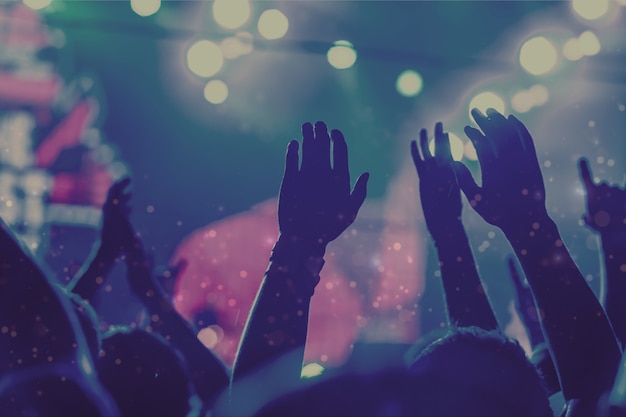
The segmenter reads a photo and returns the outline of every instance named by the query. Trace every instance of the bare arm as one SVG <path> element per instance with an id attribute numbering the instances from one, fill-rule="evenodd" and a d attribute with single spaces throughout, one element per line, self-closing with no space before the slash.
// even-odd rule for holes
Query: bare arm
<path id="1" fill-rule="evenodd" d="M 486 221 L 500 228 L 511 244 L 525 272 L 537 304 L 545 315 L 542 328 L 559 375 L 565 399 L 581 398 L 593 402 L 611 386 L 621 355 L 619 347 L 604 311 L 578 269 L 562 240 L 558 230 L 545 208 L 545 190 L 532 138 L 523 124 L 513 116 L 506 118 L 490 108 L 485 116 L 476 109 L 471 113 L 482 131 L 467 126 L 466 132 L 476 147 L 482 173 L 482 187 L 476 184 L 464 164 L 454 163 L 461 188 L 472 206 Z"/>
<path id="2" fill-rule="evenodd" d="M 460 191 L 451 165 L 453 161 L 448 135 L 443 133 L 443 124 L 437 123 L 435 129 L 435 157 L 429 152 L 427 131 L 423 128 L 420 133 L 421 157 L 415 140 L 411 144 L 411 152 L 420 181 L 419 187 L 422 206 L 427 227 L 435 243 L 439 258 L 449 320 L 457 326 L 476 326 L 489 330 L 498 329 L 498 324 L 481 282 L 465 230 L 461 221 L 461 213 L 462 207 Z"/>
<path id="3" fill-rule="evenodd" d="M 604 303 L 608 315 L 616 335 L 623 347 L 626 342 L 626 304 L 624 300 L 626 293 L 626 189 L 615 186 L 610 186 L 606 183 L 596 184 L 593 180 L 588 161 L 581 158 L 579 165 L 581 179 L 585 188 L 587 199 L 587 214 L 584 219 L 587 225 L 600 234 L 604 260 L 606 288 Z"/>
<path id="4" fill-rule="evenodd" d="M 230 378 L 223 363 L 208 349 L 201 343 L 191 325 L 178 313 L 152 273 L 152 268 L 146 257 L 142 242 L 134 231 L 128 219 L 126 219 L 123 234 L 126 249 L 129 283 L 134 294 L 143 302 L 151 318 L 151 327 L 172 344 L 184 357 L 196 392 L 209 408 L 215 399 L 228 385 Z M 174 270 L 179 270 L 184 265 L 178 265 Z"/>
<path id="5" fill-rule="evenodd" d="M 354 220 L 365 198 L 368 175 L 364 174 L 359 177 L 353 191 L 350 191 L 347 146 L 342 134 L 334 129 L 329 137 L 325 123 L 317 122 L 315 128 L 309 122 L 303 125 L 302 165 L 299 169 L 299 143 L 294 140 L 288 146 L 285 170 L 281 186 L 278 211 L 280 236 L 274 248 L 269 266 L 248 319 L 236 359 L 233 374 L 234 380 L 255 368 L 269 363 L 288 353 L 297 352 L 289 356 L 289 364 L 282 364 L 286 380 L 298 381 L 300 377 L 307 332 L 310 300 L 318 281 L 327 244 L 339 236 Z M 333 164 L 331 167 L 331 135 L 333 150 Z"/>

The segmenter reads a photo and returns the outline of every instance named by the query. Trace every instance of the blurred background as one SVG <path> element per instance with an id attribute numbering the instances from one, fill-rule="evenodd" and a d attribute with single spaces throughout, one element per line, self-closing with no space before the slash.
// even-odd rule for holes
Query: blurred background
<path id="1" fill-rule="evenodd" d="M 438 120 L 450 134 L 453 155 L 480 177 L 475 151 L 463 133 L 471 107 L 493 108 L 524 121 L 534 138 L 547 189 L 548 208 L 589 284 L 598 295 L 602 292 L 599 244 L 581 220 L 585 207 L 576 161 L 586 155 L 598 180 L 623 185 L 626 159 L 626 0 L 524 1 L 172 1 L 150 0 L 91 1 L 27 0 L 0 4 L 0 216 L 21 235 L 40 261 L 62 285 L 69 281 L 98 241 L 101 205 L 112 182 L 128 174 L 132 179 L 132 219 L 156 265 L 167 266 L 186 258 L 188 265 L 178 278 L 163 278 L 179 312 L 198 326 L 200 339 L 230 364 L 277 235 L 276 200 L 288 141 L 300 137 L 300 124 L 320 120 L 343 131 L 348 143 L 353 181 L 363 171 L 371 172 L 367 199 L 354 225 L 329 247 L 321 280 L 313 300 L 306 360 L 318 368 L 343 364 L 359 346 L 405 345 L 446 324 L 437 257 L 424 224 L 419 201 L 417 176 L 409 156 L 409 144 L 424 126 L 431 134 Z M 505 261 L 512 251 L 501 233 L 465 207 L 464 220 L 479 268 L 502 327 L 526 346 L 526 336 L 514 312 L 512 288 Z M 121 263 L 110 276 L 96 301 L 104 326 L 146 320 L 125 283 L 125 269 Z"/>

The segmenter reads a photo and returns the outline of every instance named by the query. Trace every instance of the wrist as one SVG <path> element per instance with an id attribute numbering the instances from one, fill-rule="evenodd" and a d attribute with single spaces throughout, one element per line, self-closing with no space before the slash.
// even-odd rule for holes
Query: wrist
<path id="1" fill-rule="evenodd" d="M 514 247 L 516 243 L 531 242 L 537 242 L 543 239 L 561 239 L 556 225 L 549 215 L 545 214 L 546 215 L 538 216 L 533 218 L 523 219 L 519 221 L 510 223 L 506 226 L 500 227 L 505 236 Z"/>
<path id="2" fill-rule="evenodd" d="M 311 257 L 323 258 L 326 250 L 327 243 L 320 240 L 315 240 L 307 238 L 303 238 L 292 234 L 285 234 L 281 233 L 272 251 L 272 257 L 276 256 L 281 257 L 285 255 L 290 258 L 300 260 Z"/>
<path id="3" fill-rule="evenodd" d="M 284 275 L 291 277 L 288 281 L 297 286 L 297 290 L 311 296 L 320 279 L 320 272 L 325 262 L 323 258 L 325 253 L 326 244 L 295 238 L 293 236 L 281 235 L 274 246 L 270 259 L 270 265 L 268 271 L 268 276 L 273 276 Z"/>

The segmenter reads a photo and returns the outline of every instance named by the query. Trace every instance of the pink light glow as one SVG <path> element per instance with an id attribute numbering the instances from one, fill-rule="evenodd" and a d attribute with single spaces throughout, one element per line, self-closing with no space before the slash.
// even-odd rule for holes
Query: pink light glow
<path id="1" fill-rule="evenodd" d="M 417 297 L 423 286 L 420 245 L 415 232 L 408 228 L 401 230 L 383 228 L 371 233 L 368 221 L 357 221 L 341 238 L 329 245 L 320 282 L 312 299 L 305 362 L 318 362 L 328 366 L 338 366 L 346 360 L 351 352 L 353 343 L 368 330 L 380 333 L 377 337 L 384 338 L 389 342 L 413 342 L 418 334 Z M 243 328 L 267 266 L 271 250 L 278 235 L 276 200 L 272 199 L 256 206 L 252 210 L 216 222 L 193 233 L 179 245 L 171 262 L 175 264 L 181 259 L 187 259 L 188 265 L 178 278 L 174 298 L 175 308 L 190 321 L 195 314 L 207 308 L 213 310 L 217 317 L 218 332 L 205 332 L 213 350 L 225 363 L 232 366 Z M 369 262 L 371 252 L 383 251 L 381 258 L 386 264 L 398 264 L 383 271 Z M 383 300 L 378 308 L 371 306 L 377 295 Z M 392 241 L 391 251 L 387 251 L 385 245 Z M 393 242 L 403 246 L 394 250 Z M 365 335 L 368 340 L 376 338 Z"/>

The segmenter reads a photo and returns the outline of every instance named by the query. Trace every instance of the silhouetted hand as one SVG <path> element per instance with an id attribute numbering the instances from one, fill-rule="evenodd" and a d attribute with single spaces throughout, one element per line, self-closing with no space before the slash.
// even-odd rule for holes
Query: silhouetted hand
<path id="1" fill-rule="evenodd" d="M 302 163 L 299 169 L 299 143 L 294 139 L 288 146 L 285 169 L 279 197 L 278 213 L 281 236 L 296 241 L 323 247 L 336 238 L 354 221 L 366 195 L 366 186 L 369 174 L 361 174 L 351 194 L 350 187 L 350 180 L 347 145 L 340 130 L 333 130 L 329 136 L 326 125 L 321 122 L 317 122 L 314 129 L 310 123 L 305 123 L 302 127 L 303 140 Z M 333 165 L 331 168 L 331 136 L 333 147 Z"/>
<path id="2" fill-rule="evenodd" d="M 102 212 L 103 218 L 101 233 L 101 246 L 119 249 L 121 249 L 122 242 L 120 230 L 130 213 L 130 208 L 128 204 L 131 197 L 131 195 L 127 188 L 131 181 L 129 177 L 126 177 L 113 184 L 109 190 Z"/>
<path id="3" fill-rule="evenodd" d="M 595 230 L 601 233 L 619 231 L 626 231 L 626 190 L 615 186 L 610 186 L 605 182 L 595 185 L 588 162 L 584 157 L 579 160 L 579 166 L 580 176 L 586 191 L 587 213 L 584 218 L 586 224 Z"/>
<path id="4" fill-rule="evenodd" d="M 66 288 L 86 300 L 91 300 L 115 263 L 118 255 L 124 248 L 125 237 L 124 236 L 125 224 L 128 220 L 130 209 L 128 205 L 131 195 L 126 189 L 130 183 L 130 178 L 126 177 L 113 184 L 109 190 L 107 197 L 102 209 L 102 224 L 100 234 L 100 244 L 94 250 L 81 269 L 77 272 Z"/>
<path id="5" fill-rule="evenodd" d="M 435 126 L 435 156 L 431 155 L 428 145 L 428 137 L 426 128 L 420 131 L 420 147 L 422 156 L 420 156 L 416 140 L 411 142 L 411 154 L 420 180 L 419 187 L 421 202 L 427 227 L 436 242 L 447 237 L 447 230 L 451 227 L 457 227 L 461 216 L 462 206 L 460 192 L 452 166 L 453 161 L 448 134 L 443 132 L 443 124 L 439 121 Z"/>
<path id="6" fill-rule="evenodd" d="M 503 229 L 510 228 L 521 222 L 530 222 L 547 217 L 545 206 L 545 191 L 543 181 L 532 138 L 525 126 L 512 115 L 507 118 L 493 109 L 487 110 L 487 117 L 478 110 L 473 108 L 472 115 L 482 132 L 472 127 L 466 126 L 465 132 L 475 146 L 482 172 L 482 187 L 477 185 L 466 166 L 459 162 L 454 162 L 453 166 L 460 186 L 473 208 L 488 222 Z"/>

